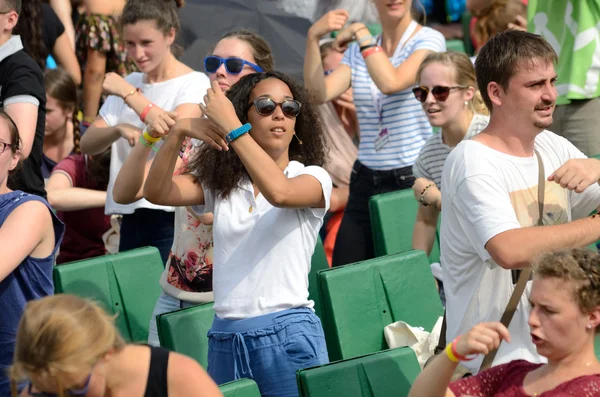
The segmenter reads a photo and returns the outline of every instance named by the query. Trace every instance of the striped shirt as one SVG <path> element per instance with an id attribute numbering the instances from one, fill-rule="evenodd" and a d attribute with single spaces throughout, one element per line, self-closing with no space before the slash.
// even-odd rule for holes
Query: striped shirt
<path id="1" fill-rule="evenodd" d="M 348 48 L 341 63 L 349 66 L 352 70 L 352 81 L 353 94 L 360 130 L 360 141 L 358 158 L 360 162 L 371 169 L 380 170 L 389 170 L 413 165 L 421 149 L 432 133 L 432 129 L 420 103 L 415 99 L 411 87 L 391 95 L 382 95 L 371 79 L 357 43 L 354 43 Z M 430 28 L 423 27 L 402 47 L 398 46 L 390 60 L 395 69 L 417 50 L 427 50 L 435 52 L 445 52 L 445 40 L 442 34 Z M 381 129 L 388 129 L 389 140 L 380 150 L 376 150 L 375 144 Z M 374 93 L 380 98 L 381 108 L 381 127 L 379 111 Z"/>
<path id="2" fill-rule="evenodd" d="M 442 170 L 447 157 L 453 148 L 445 144 L 442 140 L 442 134 L 440 132 L 431 136 L 422 149 L 413 167 L 413 173 L 416 178 L 426 178 L 433 181 L 441 191 L 441 184 Z M 469 139 L 486 128 L 489 122 L 489 117 L 481 114 L 475 114 L 468 128 L 463 140 Z"/>

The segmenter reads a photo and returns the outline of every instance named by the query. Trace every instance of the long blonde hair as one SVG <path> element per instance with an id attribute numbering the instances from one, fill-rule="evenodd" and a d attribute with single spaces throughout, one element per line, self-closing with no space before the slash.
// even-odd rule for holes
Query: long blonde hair
<path id="1" fill-rule="evenodd" d="M 486 106 L 478 89 L 474 67 L 470 59 L 466 54 L 452 51 L 445 52 L 431 53 L 425 57 L 418 69 L 415 81 L 419 82 L 423 71 L 425 67 L 431 64 L 436 63 L 452 67 L 454 71 L 454 77 L 457 84 L 463 86 L 472 86 L 475 90 L 475 94 L 469 102 L 469 107 L 474 113 L 479 114 L 488 115 L 489 111 Z"/>
<path id="2" fill-rule="evenodd" d="M 60 390 L 60 397 L 64 395 L 62 378 L 68 374 L 79 374 L 87 369 L 91 369 L 97 361 L 110 351 L 119 351 L 125 346 L 125 342 L 114 325 L 114 318 L 110 316 L 94 302 L 73 295 L 62 294 L 46 297 L 28 303 L 18 326 L 13 364 L 10 370 L 12 396 L 17 397 L 16 383 L 34 375 L 44 378 L 55 378 Z"/>

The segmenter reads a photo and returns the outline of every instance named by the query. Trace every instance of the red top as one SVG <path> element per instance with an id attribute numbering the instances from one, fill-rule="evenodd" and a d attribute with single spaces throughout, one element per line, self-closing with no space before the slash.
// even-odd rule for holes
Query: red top
<path id="1" fill-rule="evenodd" d="M 66 229 L 57 260 L 58 264 L 104 255 L 106 251 L 102 236 L 110 227 L 110 218 L 104 214 L 105 208 L 97 208 L 64 212 L 57 212 L 58 217 L 64 222 Z M 89 180 L 87 173 L 85 156 L 81 154 L 75 154 L 67 157 L 57 164 L 52 173 L 63 172 L 71 179 L 73 187 L 92 189 L 96 188 L 94 182 Z"/>
<path id="2" fill-rule="evenodd" d="M 458 397 L 462 396 L 477 397 L 531 397 L 522 389 L 525 375 L 544 364 L 535 364 L 522 360 L 516 360 L 509 363 L 491 368 L 477 375 L 454 382 L 449 386 L 450 390 Z M 563 383 L 553 389 L 538 395 L 537 397 L 566 397 L 570 396 L 585 397 L 589 397 L 600 396 L 600 374 L 596 374 L 578 377 Z"/>

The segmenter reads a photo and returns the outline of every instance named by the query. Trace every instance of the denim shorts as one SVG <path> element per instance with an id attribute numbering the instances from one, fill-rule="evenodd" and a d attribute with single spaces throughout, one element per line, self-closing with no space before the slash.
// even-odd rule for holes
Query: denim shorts
<path id="1" fill-rule="evenodd" d="M 158 315 L 178 310 L 196 305 L 196 304 L 180 300 L 169 295 L 163 291 L 157 301 L 150 320 L 148 340 L 148 344 L 156 347 L 160 346 L 156 318 Z"/>
<path id="2" fill-rule="evenodd" d="M 323 329 L 320 320 L 310 308 L 297 308 L 242 320 L 226 320 L 215 317 L 212 327 L 209 332 L 208 373 L 218 385 L 241 378 L 253 379 L 257 384 L 263 397 L 295 397 L 299 396 L 296 375 L 297 370 L 328 363 L 328 356 Z"/>

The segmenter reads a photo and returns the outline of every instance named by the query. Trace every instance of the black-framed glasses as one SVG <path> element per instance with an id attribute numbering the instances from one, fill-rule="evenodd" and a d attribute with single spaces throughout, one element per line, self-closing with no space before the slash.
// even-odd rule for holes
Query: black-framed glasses
<path id="1" fill-rule="evenodd" d="M 249 104 L 248 110 L 254 105 L 257 113 L 263 116 L 267 116 L 273 114 L 278 106 L 280 106 L 283 114 L 289 117 L 297 117 L 300 112 L 302 105 L 302 103 L 296 100 L 291 99 L 287 99 L 282 102 L 276 102 L 272 99 L 268 97 L 259 97 Z"/>
<path id="2" fill-rule="evenodd" d="M 64 391 L 64 395 L 70 397 L 85 397 L 88 393 L 89 386 L 92 374 L 91 372 L 87 378 L 84 385 L 81 389 L 69 389 Z M 31 381 L 28 381 L 28 394 L 32 397 L 58 397 L 58 394 L 42 392 L 32 392 L 32 385 Z"/>
<path id="3" fill-rule="evenodd" d="M 257 65 L 237 57 L 222 58 L 217 56 L 211 55 L 204 58 L 205 70 L 209 73 L 215 73 L 224 62 L 226 71 L 230 74 L 239 74 L 243 71 L 244 65 L 247 65 L 254 69 L 257 72 L 263 72 L 263 69 Z"/>
<path id="4" fill-rule="evenodd" d="M 444 86 L 434 86 L 431 90 L 423 85 L 418 87 L 414 87 L 412 91 L 416 99 L 421 103 L 425 102 L 428 96 L 430 91 L 436 100 L 440 102 L 443 102 L 447 100 L 451 91 L 457 89 L 461 89 L 468 88 L 468 86 L 450 86 L 452 87 Z"/>

